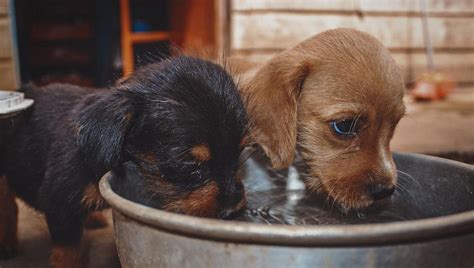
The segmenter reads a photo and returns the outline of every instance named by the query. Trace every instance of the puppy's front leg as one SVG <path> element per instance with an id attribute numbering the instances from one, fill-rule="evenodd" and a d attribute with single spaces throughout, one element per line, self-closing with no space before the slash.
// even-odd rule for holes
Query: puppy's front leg
<path id="1" fill-rule="evenodd" d="M 15 197 L 8 185 L 6 178 L 0 175 L 0 259 L 7 259 L 12 257 L 17 254 L 17 247 L 18 243 L 17 236 L 17 218 L 18 210 L 17 205 L 15 201 Z"/>
<path id="2" fill-rule="evenodd" d="M 103 213 L 102 211 L 94 211 L 90 213 L 89 214 L 85 220 L 84 227 L 87 229 L 94 229 L 103 228 L 107 226 L 108 224 L 107 219 Z"/>
<path id="3" fill-rule="evenodd" d="M 51 213 L 46 213 L 46 218 L 53 244 L 50 260 L 51 265 L 56 268 L 76 268 L 85 267 L 85 266 L 82 260 L 80 242 L 82 234 L 84 218 L 82 214 L 78 215 L 72 215 L 68 213 L 70 215 L 58 215 Z"/>

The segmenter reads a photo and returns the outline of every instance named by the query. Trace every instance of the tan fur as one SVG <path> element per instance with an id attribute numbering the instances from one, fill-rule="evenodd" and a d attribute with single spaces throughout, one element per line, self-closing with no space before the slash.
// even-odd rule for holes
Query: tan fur
<path id="1" fill-rule="evenodd" d="M 154 177 L 156 174 L 151 175 L 144 173 L 143 175 L 147 182 L 145 186 L 149 191 L 148 193 L 152 196 L 157 193 L 170 193 L 170 195 L 165 195 L 161 194 L 159 197 L 165 200 L 161 205 L 163 210 L 170 212 L 178 213 L 195 216 L 206 217 L 216 217 L 220 209 L 218 200 L 219 188 L 216 182 L 212 181 L 191 191 L 177 189 L 177 185 L 171 182 Z M 242 204 L 238 204 L 235 209 L 245 203 L 245 199 Z M 159 187 L 159 191 L 153 190 Z M 227 209 L 231 210 L 234 208 L 229 208 Z M 237 180 L 241 180 L 238 177 Z"/>
<path id="2" fill-rule="evenodd" d="M 211 154 L 208 146 L 204 144 L 199 144 L 201 145 L 197 145 L 191 149 L 191 153 L 195 158 L 197 161 L 201 162 L 205 162 L 210 160 L 211 158 Z"/>
<path id="3" fill-rule="evenodd" d="M 57 268 L 80 268 L 85 267 L 84 263 L 82 262 L 81 253 L 80 247 L 54 246 L 51 253 L 50 258 L 50 263 L 52 267 Z"/>
<path id="4" fill-rule="evenodd" d="M 16 252 L 18 246 L 17 231 L 17 225 L 18 209 L 17 205 L 15 201 L 15 197 L 8 185 L 5 177 L 0 176 L 0 250 L 7 251 L 11 253 Z"/>
<path id="5" fill-rule="evenodd" d="M 93 211 L 95 212 L 91 212 L 87 217 L 84 223 L 84 227 L 88 229 L 96 229 L 106 227 L 108 224 L 107 218 L 105 216 L 102 211 Z"/>
<path id="6" fill-rule="evenodd" d="M 215 182 L 212 182 L 207 185 L 199 188 L 191 192 L 184 197 L 179 199 L 174 202 L 169 203 L 165 208 L 165 210 L 173 212 L 177 212 L 189 215 L 199 216 L 206 217 L 216 217 L 218 209 L 217 205 L 217 201 L 218 187 Z"/>
<path id="7" fill-rule="evenodd" d="M 258 72 L 254 78 L 243 91 L 251 121 L 250 131 L 252 139 L 259 143 L 270 158 L 273 166 L 276 168 L 282 168 L 290 165 L 293 159 L 295 144 L 296 146 L 296 104 L 300 89 L 305 76 L 309 71 L 310 66 L 305 62 L 298 62 L 288 65 L 277 58 L 274 58 Z"/>
<path id="8" fill-rule="evenodd" d="M 243 90 L 247 100 L 248 111 L 252 127 L 252 136 L 263 148 L 276 169 L 291 165 L 296 147 L 309 167 L 311 178 L 306 182 L 313 190 L 324 192 L 347 208 L 367 207 L 372 201 L 367 192 L 367 184 L 376 181 L 385 185 L 394 185 L 396 181 L 396 172 L 389 146 L 396 125 L 406 110 L 402 100 L 405 87 L 399 69 L 387 50 L 379 41 L 367 34 L 351 29 L 337 29 L 321 33 L 277 55 L 262 67 Z M 364 128 L 355 139 L 342 139 L 336 136 L 330 126 L 330 122 L 355 117 L 360 115 L 364 118 Z"/>
<path id="9" fill-rule="evenodd" d="M 239 145 L 241 149 L 245 149 L 244 148 L 251 145 L 249 136 L 247 135 L 245 135 L 242 139 Z"/>
<path id="10" fill-rule="evenodd" d="M 84 206 L 84 207 L 88 208 L 92 210 L 98 210 L 106 207 L 107 205 L 106 201 L 103 199 L 99 191 L 98 186 L 98 185 L 92 183 L 86 187 L 84 191 L 82 200 L 81 201 Z"/>

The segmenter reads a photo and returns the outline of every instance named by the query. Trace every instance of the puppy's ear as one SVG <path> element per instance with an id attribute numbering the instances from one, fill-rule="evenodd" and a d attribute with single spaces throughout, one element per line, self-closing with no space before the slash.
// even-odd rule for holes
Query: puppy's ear
<path id="1" fill-rule="evenodd" d="M 79 115 L 76 122 L 78 130 L 77 133 L 77 139 L 80 150 L 85 161 L 97 172 L 101 173 L 111 169 L 119 165 L 123 160 L 123 150 L 125 138 L 133 117 L 133 111 L 131 101 L 125 91 L 112 90 L 89 96 L 81 103 L 80 108 Z"/>
<path id="2" fill-rule="evenodd" d="M 251 125 L 251 134 L 254 141 L 260 145 L 270 159 L 273 167 L 278 169 L 288 167 L 293 161 L 296 144 L 297 112 L 297 100 L 306 77 L 310 68 L 310 64 L 306 62 L 294 62 L 297 60 L 286 55 L 281 55 L 274 58 L 260 69 L 243 90 L 245 97 Z"/>

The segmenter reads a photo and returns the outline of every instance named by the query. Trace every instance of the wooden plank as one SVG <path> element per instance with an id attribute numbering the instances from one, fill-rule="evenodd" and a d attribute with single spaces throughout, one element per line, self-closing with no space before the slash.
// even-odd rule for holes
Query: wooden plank
<path id="1" fill-rule="evenodd" d="M 169 1 L 170 19 L 170 24 L 172 32 L 172 39 L 171 41 L 179 47 L 187 51 L 191 51 L 197 48 L 201 48 L 211 54 L 215 54 L 216 42 L 216 34 L 215 30 L 216 22 L 216 1 L 212 0 L 176 0 L 172 1 Z"/>
<path id="2" fill-rule="evenodd" d="M 0 16 L 3 16 L 8 14 L 9 13 L 9 9 L 8 4 L 9 4 L 9 0 L 0 0 Z"/>
<path id="3" fill-rule="evenodd" d="M 145 32 L 131 33 L 130 39 L 131 38 L 131 43 L 141 43 L 152 42 L 165 41 L 170 39 L 170 35 L 169 32 L 166 32 L 160 31 L 158 32 Z"/>
<path id="4" fill-rule="evenodd" d="M 0 72 L 1 76 L 0 83 L 0 90 L 16 90 L 18 87 L 18 82 L 15 65 L 13 61 L 14 60 L 1 60 L 0 63 Z"/>
<path id="5" fill-rule="evenodd" d="M 356 1 L 340 0 L 256 0 L 232 0 L 232 7 L 234 11 L 276 10 L 289 11 L 313 11 L 317 10 L 322 11 L 350 11 L 359 10 L 363 12 L 419 12 L 419 1 L 411 0 L 360 0 Z M 428 12 L 459 13 L 474 12 L 474 1 L 470 0 L 458 0 L 454 1 L 440 0 L 427 0 Z"/>
<path id="6" fill-rule="evenodd" d="M 438 70 L 448 73 L 455 81 L 462 83 L 470 83 L 474 82 L 474 52 L 469 52 L 467 53 L 436 53 L 434 59 L 436 65 Z M 414 53 L 406 53 L 399 52 L 391 54 L 400 67 L 406 82 L 412 82 L 419 76 L 427 70 L 426 55 L 423 53 L 418 52 Z M 235 65 L 234 69 L 239 73 L 243 73 L 248 70 L 263 65 L 277 53 L 247 53 L 243 54 L 235 51 L 232 54 L 230 62 Z"/>
<path id="7" fill-rule="evenodd" d="M 450 75 L 454 81 L 461 83 L 470 83 L 474 82 L 474 52 L 469 53 L 439 53 L 435 54 L 434 59 L 435 64 L 438 70 Z M 412 82 L 423 73 L 427 71 L 427 63 L 426 56 L 422 53 L 393 53 L 392 55 L 401 68 L 405 78 L 406 82 Z"/>
<path id="8" fill-rule="evenodd" d="M 231 49 L 281 49 L 291 47 L 305 39 L 325 30 L 340 27 L 351 27 L 367 32 L 373 35 L 390 48 L 423 48 L 424 44 L 421 29 L 421 19 L 409 17 L 402 18 L 396 17 L 366 17 L 362 19 L 356 16 L 324 15 L 271 13 L 269 14 L 234 14 L 232 20 L 231 43 Z M 432 44 L 436 48 L 474 48 L 474 18 L 430 18 Z"/>
<path id="9" fill-rule="evenodd" d="M 230 48 L 230 23 L 231 19 L 230 8 L 230 2 L 226 0 L 214 0 L 215 5 L 214 9 L 215 13 L 215 24 L 214 29 L 215 33 L 216 51 L 218 56 L 225 55 L 229 54 Z"/>
<path id="10" fill-rule="evenodd" d="M 0 18 L 0 59 L 11 58 L 12 58 L 12 39 L 10 23 L 9 18 Z"/>
<path id="11" fill-rule="evenodd" d="M 270 9 L 277 10 L 354 10 L 354 1 L 340 0 L 307 1 L 307 0 L 242 0 L 232 0 L 232 9 L 236 11 L 253 10 L 266 10 Z"/>
<path id="12" fill-rule="evenodd" d="M 129 0 L 120 0 L 120 7 L 121 39 L 121 43 L 122 69 L 122 75 L 127 76 L 134 71 L 134 61 L 133 48 L 131 40 L 131 26 L 130 9 Z"/>

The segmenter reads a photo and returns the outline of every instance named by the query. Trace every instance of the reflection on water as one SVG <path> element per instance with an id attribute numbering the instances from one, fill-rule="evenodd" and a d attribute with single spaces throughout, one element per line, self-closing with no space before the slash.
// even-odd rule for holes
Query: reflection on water
<path id="1" fill-rule="evenodd" d="M 319 196 L 314 193 L 310 194 L 306 191 L 301 177 L 304 176 L 304 167 L 300 164 L 281 171 L 275 171 L 269 168 L 269 164 L 263 158 L 250 158 L 244 166 L 245 182 L 247 190 L 248 208 L 234 220 L 271 224 L 312 225 L 373 223 L 411 220 L 455 213 L 468 209 L 472 209 L 472 204 L 466 208 L 453 203 L 457 200 L 445 200 L 452 198 L 454 192 L 441 184 L 446 183 L 452 186 L 452 181 L 442 176 L 436 179 L 427 178 L 418 174 L 416 179 L 407 172 L 399 171 L 398 176 L 398 183 L 394 194 L 391 199 L 383 200 L 364 210 L 345 212 L 333 201 L 324 196 Z M 471 194 L 459 197 L 473 201 L 472 189 L 474 180 L 467 180 L 468 185 L 464 186 L 471 189 Z M 424 172 L 428 177 L 430 172 Z M 424 171 L 419 167 L 420 173 Z M 433 182 L 439 183 L 437 187 Z M 446 197 L 441 196 L 444 193 Z"/>
<path id="2" fill-rule="evenodd" d="M 296 161 L 296 165 L 285 170 L 277 171 L 268 168 L 269 164 L 265 159 L 258 154 L 244 162 L 243 170 L 247 191 L 248 209 L 233 219 L 236 220 L 268 224 L 315 225 L 373 223 L 411 220 L 448 215 L 465 211 L 474 210 L 474 169 L 468 166 L 459 166 L 450 162 L 446 162 L 409 155 L 399 155 L 395 154 L 394 158 L 398 169 L 398 180 L 395 192 L 390 199 L 379 201 L 369 208 L 364 210 L 345 212 L 332 200 L 324 196 L 319 196 L 306 190 L 302 181 L 305 177 L 305 168 L 301 161 Z M 129 179 L 111 179 L 111 186 L 119 194 L 135 202 L 148 205 L 147 196 L 133 191 L 140 180 L 135 165 L 131 162 L 127 162 L 122 169 L 117 169 L 113 175 L 118 178 L 124 176 Z"/>

